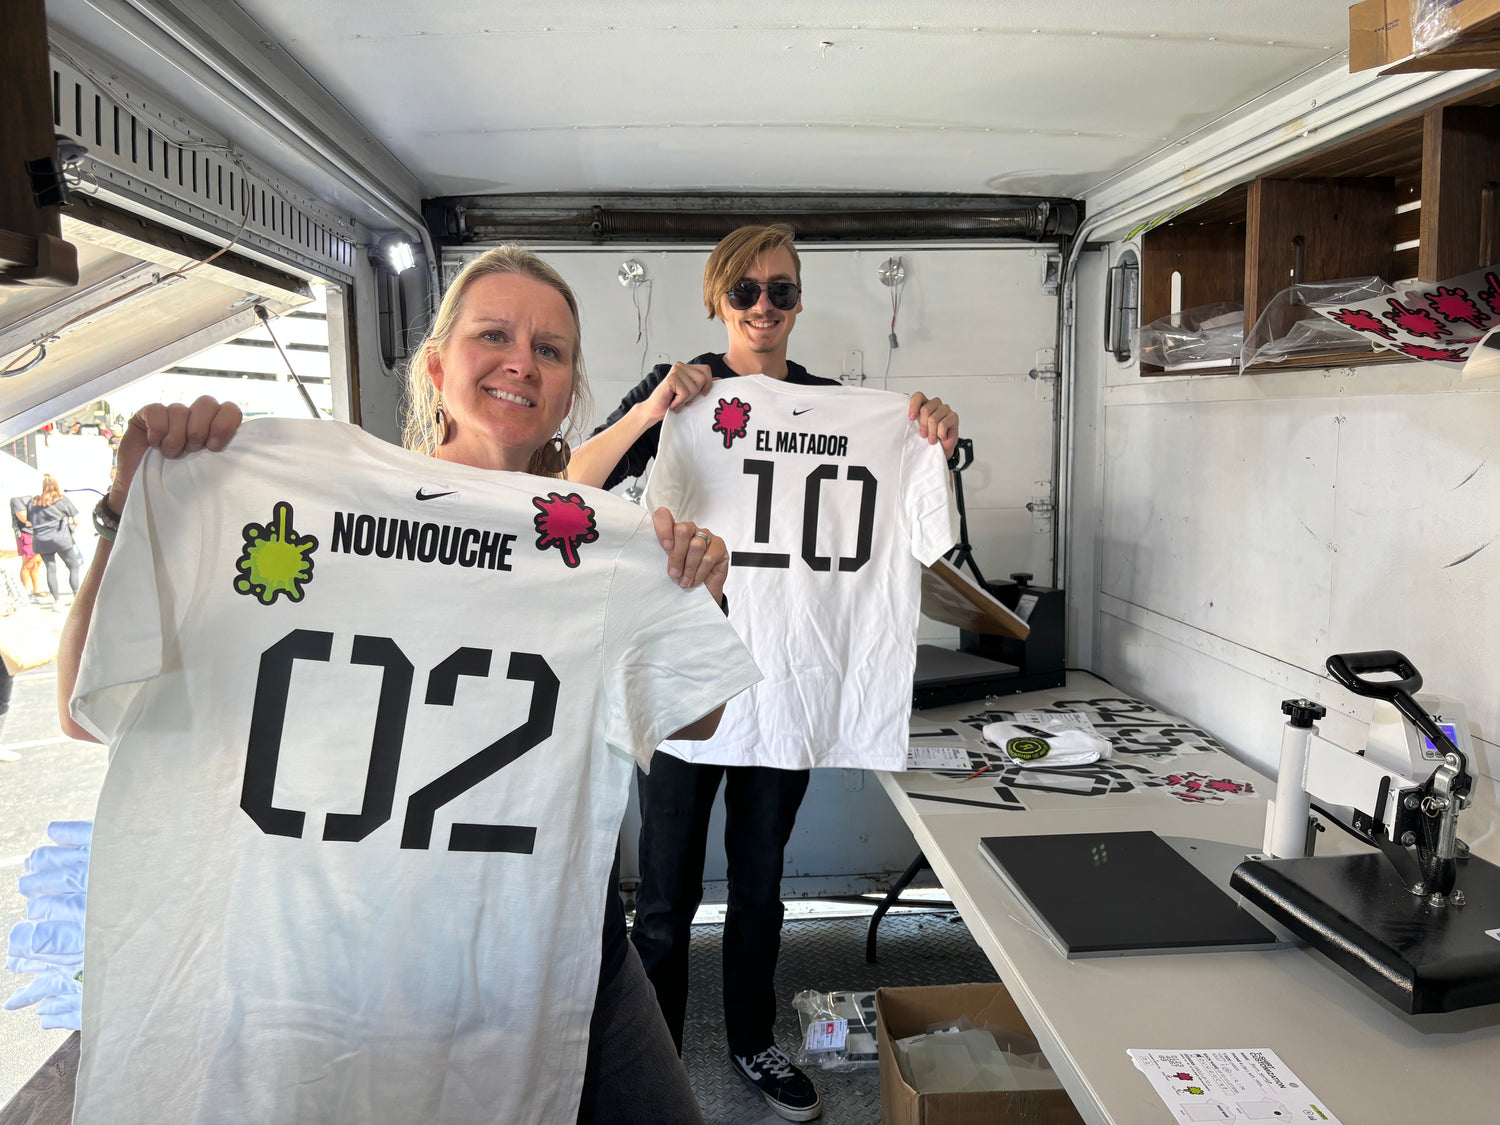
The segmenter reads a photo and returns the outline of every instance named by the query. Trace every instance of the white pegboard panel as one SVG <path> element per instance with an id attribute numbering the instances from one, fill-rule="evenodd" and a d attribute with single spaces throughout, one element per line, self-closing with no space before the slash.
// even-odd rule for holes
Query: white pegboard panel
<path id="1" fill-rule="evenodd" d="M 235 147 L 197 127 L 190 118 L 106 65 L 93 60 L 83 48 L 54 41 L 51 54 L 51 90 L 55 131 L 83 145 L 89 152 L 78 165 L 81 191 L 89 191 L 93 180 L 102 194 L 143 205 L 194 227 L 232 238 L 238 231 L 240 244 L 332 280 L 353 281 L 355 245 L 355 222 L 315 200 L 309 192 L 259 168 Z"/>

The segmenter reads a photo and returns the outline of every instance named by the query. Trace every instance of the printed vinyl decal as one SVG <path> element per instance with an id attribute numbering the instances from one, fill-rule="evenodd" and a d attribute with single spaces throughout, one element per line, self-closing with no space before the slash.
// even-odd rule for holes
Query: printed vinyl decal
<path id="1" fill-rule="evenodd" d="M 1086 797 L 1100 797 L 1147 790 L 1161 791 L 1186 804 L 1218 803 L 1255 795 L 1254 785 L 1249 781 L 1211 775 L 1185 768 L 1160 774 L 1143 762 L 1162 762 L 1184 754 L 1225 749 L 1216 739 L 1186 722 L 1141 702 L 1118 698 L 1059 699 L 1034 713 L 1086 714 L 1096 732 L 1109 740 L 1115 757 L 1090 764 L 1047 768 L 1028 767 L 997 750 L 968 748 L 968 755 L 974 768 L 985 767 L 996 784 L 1013 789 Z M 962 721 L 980 731 L 990 722 L 1017 722 L 1015 712 L 991 709 L 965 717 Z"/>
<path id="2" fill-rule="evenodd" d="M 313 578 L 313 560 L 310 556 L 317 546 L 316 537 L 298 534 L 292 526 L 293 510 L 289 502 L 276 501 L 270 521 L 264 524 L 250 523 L 243 528 L 244 548 L 236 564 L 237 572 L 233 588 L 240 594 L 256 597 L 262 604 L 272 605 L 280 594 L 292 602 L 300 602 L 304 595 L 304 588 Z"/>
<path id="3" fill-rule="evenodd" d="M 1357 332 L 1372 342 L 1420 360 L 1459 363 L 1465 362 L 1484 333 L 1500 324 L 1500 264 L 1438 283 L 1417 282 L 1398 289 L 1395 293 L 1345 305 L 1334 304 L 1310 306 L 1319 314 Z"/>
<path id="4" fill-rule="evenodd" d="M 535 547 L 544 551 L 555 546 L 570 569 L 580 566 L 579 547 L 583 544 L 595 541 L 599 534 L 594 519 L 595 513 L 578 494 L 563 495 L 554 491 L 545 497 L 533 497 L 533 504 L 539 510 L 533 521 L 538 535 Z"/>
<path id="5" fill-rule="evenodd" d="M 712 430 L 723 435 L 724 449 L 731 449 L 734 439 L 746 437 L 751 411 L 751 407 L 736 397 L 728 400 L 720 398 L 714 413 L 714 422 Z"/>

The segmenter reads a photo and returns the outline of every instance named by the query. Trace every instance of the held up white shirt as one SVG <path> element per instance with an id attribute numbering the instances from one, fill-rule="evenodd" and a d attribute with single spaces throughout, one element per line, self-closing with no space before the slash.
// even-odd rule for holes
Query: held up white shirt
<path id="1" fill-rule="evenodd" d="M 758 678 L 754 665 L 709 595 L 672 584 L 647 514 L 609 494 L 560 481 L 451 465 L 404 451 L 340 423 L 264 419 L 246 424 L 226 451 L 142 463 L 108 564 L 71 707 L 77 720 L 112 747 L 95 826 L 86 928 L 82 1054 L 74 1119 L 77 1125 L 181 1122 L 542 1123 L 574 1120 L 598 975 L 607 876 L 635 759 Z"/>
<path id="2" fill-rule="evenodd" d="M 920 602 L 920 566 L 939 558 L 956 540 L 956 525 L 942 449 L 923 440 L 903 394 L 859 388 L 791 385 L 761 375 L 718 381 L 707 396 L 666 417 L 646 497 L 647 508 L 662 506 L 723 536 L 731 549 L 731 569 L 725 586 L 732 621 L 764 674 L 764 681 L 730 702 L 715 737 L 702 743 L 668 742 L 661 748 L 687 761 L 797 769 L 832 767 L 904 769 Z"/>

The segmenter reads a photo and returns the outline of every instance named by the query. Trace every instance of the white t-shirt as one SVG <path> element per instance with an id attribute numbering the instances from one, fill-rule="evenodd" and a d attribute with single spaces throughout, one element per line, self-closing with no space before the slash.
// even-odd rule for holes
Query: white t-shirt
<path id="1" fill-rule="evenodd" d="M 575 1119 L 598 976 L 607 878 L 635 759 L 759 677 L 748 655 L 707 592 L 676 587 L 646 512 L 604 492 L 559 481 L 444 464 L 334 422 L 267 420 L 247 423 L 227 450 L 168 461 L 150 453 L 135 480 L 101 589 L 71 708 L 76 719 L 112 747 L 95 826 L 86 935 L 82 1054 L 74 1119 L 77 1125 L 180 1122 L 551 1123 Z"/>
<path id="2" fill-rule="evenodd" d="M 762 683 L 730 702 L 715 737 L 702 743 L 669 742 L 661 748 L 690 762 L 794 768 L 837 767 L 900 770 L 905 761 L 920 603 L 920 568 L 949 550 L 956 536 L 943 449 L 922 439 L 904 395 L 869 389 L 794 385 L 760 375 L 716 382 L 708 395 L 666 417 L 645 500 L 723 536 L 732 551 L 726 590 L 731 619 L 765 675 Z"/>

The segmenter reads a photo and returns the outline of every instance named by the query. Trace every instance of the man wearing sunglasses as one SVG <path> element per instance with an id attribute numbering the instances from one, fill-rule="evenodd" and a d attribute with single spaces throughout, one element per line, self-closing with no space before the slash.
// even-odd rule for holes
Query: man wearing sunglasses
<path id="1" fill-rule="evenodd" d="M 772 1034 L 776 1008 L 773 980 L 782 925 L 781 880 L 784 851 L 811 772 L 758 766 L 689 763 L 658 750 L 649 775 L 638 774 L 641 809 L 641 875 L 633 937 L 680 1053 L 687 1001 L 690 924 L 702 897 L 702 876 L 710 814 L 721 780 L 725 790 L 729 901 L 725 923 L 723 992 L 729 1051 L 737 1071 L 759 1091 L 777 1114 L 791 1121 L 813 1120 L 822 1110 L 814 1084 L 775 1046 Z M 711 391 L 714 381 L 758 373 L 794 384 L 838 386 L 838 380 L 816 376 L 787 358 L 788 338 L 802 309 L 799 260 L 790 226 L 774 224 L 738 228 L 714 248 L 705 267 L 703 296 L 708 315 L 723 320 L 729 341 L 725 352 L 700 355 L 688 363 L 657 365 L 574 455 L 567 474 L 573 480 L 606 488 L 643 473 L 656 453 L 663 417 Z M 922 436 L 951 454 L 958 437 L 958 415 L 939 400 L 915 393 L 908 409 Z"/>

